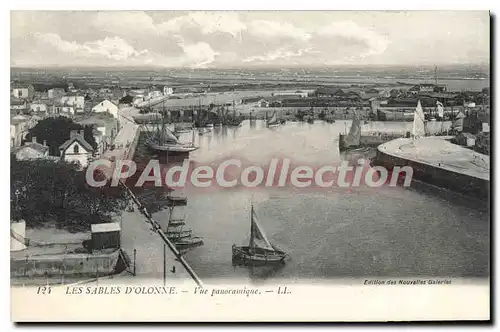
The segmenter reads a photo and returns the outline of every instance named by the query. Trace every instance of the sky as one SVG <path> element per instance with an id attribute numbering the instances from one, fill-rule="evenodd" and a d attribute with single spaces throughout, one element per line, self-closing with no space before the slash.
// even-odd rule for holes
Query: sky
<path id="1" fill-rule="evenodd" d="M 275 11 L 233 12 L 194 11 L 188 12 L 169 11 L 11 11 L 11 67 L 79 67 L 84 66 L 169 67 L 208 68 L 273 66 L 278 67 L 297 66 L 301 67 L 347 65 L 410 65 L 489 64 L 489 13 L 485 11 L 417 11 L 384 12 L 370 11 L 314 11 L 292 12 Z"/>

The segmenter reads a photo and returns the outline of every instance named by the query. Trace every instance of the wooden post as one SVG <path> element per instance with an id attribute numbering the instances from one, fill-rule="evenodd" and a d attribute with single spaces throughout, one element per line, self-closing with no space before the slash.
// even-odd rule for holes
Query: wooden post
<path id="1" fill-rule="evenodd" d="M 166 253 L 166 244 L 164 244 L 163 249 L 163 283 L 165 287 L 166 285 Z"/>
<path id="2" fill-rule="evenodd" d="M 134 249 L 134 260 L 133 265 L 134 263 L 133 270 L 133 275 L 136 276 L 136 249 Z"/>

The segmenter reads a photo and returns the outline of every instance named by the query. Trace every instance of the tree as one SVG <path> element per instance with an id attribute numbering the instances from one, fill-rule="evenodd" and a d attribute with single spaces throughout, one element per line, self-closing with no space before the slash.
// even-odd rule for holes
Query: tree
<path id="1" fill-rule="evenodd" d="M 41 120 L 31 129 L 29 131 L 27 135 L 27 141 L 31 141 L 33 137 L 36 137 L 37 142 L 41 142 L 46 141 L 49 148 L 49 154 L 55 156 L 59 156 L 59 148 L 65 141 L 69 139 L 71 130 L 84 130 L 84 139 L 95 149 L 97 148 L 97 144 L 93 135 L 93 128 L 90 126 L 83 126 L 66 117 L 61 116 L 56 118 L 46 118 Z"/>
<path id="2" fill-rule="evenodd" d="M 56 163 L 52 161 L 42 159 L 38 160 L 17 160 L 12 153 L 11 158 L 11 214 L 15 220 L 24 219 L 29 227 L 42 227 L 47 224 L 54 224 L 58 227 L 73 232 L 84 231 L 88 230 L 91 224 L 109 221 L 112 215 L 120 211 L 124 208 L 127 201 L 124 189 L 120 187 L 112 187 L 108 184 L 102 187 L 95 188 L 88 185 L 85 178 L 85 172 L 80 170 L 76 164 L 60 161 Z M 95 175 L 97 179 L 105 177 L 98 170 Z"/>
<path id="3" fill-rule="evenodd" d="M 133 101 L 133 97 L 129 95 L 127 95 L 125 96 L 120 99 L 119 100 L 119 104 L 131 104 Z"/>

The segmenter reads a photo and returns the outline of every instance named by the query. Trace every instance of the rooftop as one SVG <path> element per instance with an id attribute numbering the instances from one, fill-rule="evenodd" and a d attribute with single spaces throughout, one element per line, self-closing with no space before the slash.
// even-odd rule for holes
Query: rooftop
<path id="1" fill-rule="evenodd" d="M 93 151 L 94 150 L 90 144 L 81 136 L 79 135 L 74 136 L 76 137 L 71 138 L 64 143 L 58 148 L 61 150 L 65 150 L 75 141 L 76 141 L 81 145 L 89 152 Z"/>
<path id="2" fill-rule="evenodd" d="M 21 152 L 21 154 L 25 157 L 37 157 L 37 153 L 39 157 L 39 155 L 43 155 L 48 151 L 49 147 L 36 142 L 29 142 L 31 143 L 26 143 L 25 145 L 18 147 L 11 151 L 17 154 L 17 153 Z"/>
<path id="3" fill-rule="evenodd" d="M 91 233 L 96 233 L 113 232 L 120 231 L 121 229 L 120 224 L 116 222 L 111 222 L 113 223 L 92 224 L 91 227 Z"/>

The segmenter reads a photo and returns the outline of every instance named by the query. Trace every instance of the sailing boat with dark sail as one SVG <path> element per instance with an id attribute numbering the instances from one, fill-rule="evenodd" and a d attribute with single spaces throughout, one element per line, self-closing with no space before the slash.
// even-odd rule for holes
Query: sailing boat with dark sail
<path id="1" fill-rule="evenodd" d="M 361 121 L 358 112 L 354 110 L 353 120 L 348 135 L 342 134 L 339 135 L 339 151 L 347 151 L 352 150 L 365 149 L 371 147 L 378 147 L 379 145 L 391 140 L 402 137 L 406 134 L 402 132 L 389 132 L 385 133 L 375 132 L 365 135 L 361 135 Z"/>
<path id="2" fill-rule="evenodd" d="M 348 134 L 346 135 L 340 134 L 339 139 L 339 147 L 340 151 L 348 150 L 350 148 L 360 148 L 361 130 L 361 123 L 357 112 L 354 111 L 352 123 Z"/>
<path id="3" fill-rule="evenodd" d="M 282 123 L 279 121 L 278 122 L 277 113 L 278 112 L 274 112 L 272 116 L 268 121 L 267 119 L 267 127 L 273 127 L 278 126 Z"/>
<path id="4" fill-rule="evenodd" d="M 156 128 L 152 130 L 148 130 L 149 134 L 145 142 L 146 146 L 152 150 L 162 152 L 166 152 L 172 155 L 180 155 L 187 154 L 198 149 L 199 148 L 194 145 L 194 141 L 190 143 L 181 143 L 179 140 L 169 128 L 167 128 L 165 121 L 165 113 L 160 114 L 161 118 L 158 124 L 156 124 Z"/>
<path id="5" fill-rule="evenodd" d="M 233 244 L 232 251 L 233 260 L 239 260 L 245 262 L 256 262 L 265 263 L 282 262 L 286 258 L 287 254 L 278 248 L 270 242 L 259 224 L 252 203 L 251 210 L 251 217 L 250 240 L 248 246 L 237 246 Z"/>

